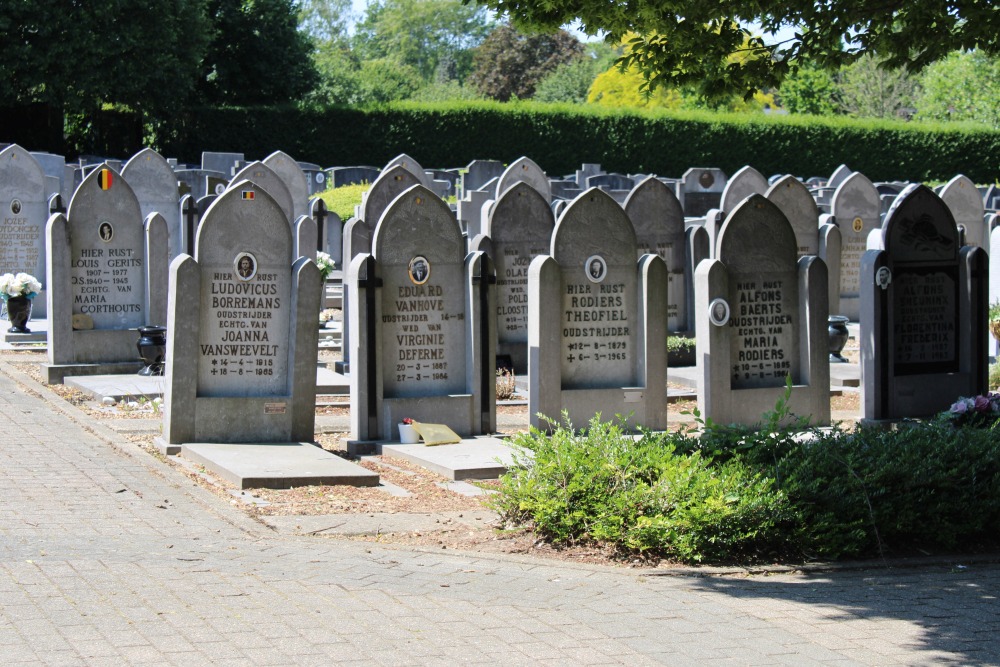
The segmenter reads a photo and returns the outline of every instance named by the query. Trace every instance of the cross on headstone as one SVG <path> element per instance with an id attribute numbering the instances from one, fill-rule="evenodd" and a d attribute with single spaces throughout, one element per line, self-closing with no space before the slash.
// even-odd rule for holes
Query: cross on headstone
<path id="1" fill-rule="evenodd" d="M 195 234 L 199 217 L 199 213 L 196 201 L 194 197 L 190 195 L 184 195 L 181 200 L 181 211 L 183 218 L 187 243 L 186 253 L 193 256 L 194 250 Z"/>
<path id="2" fill-rule="evenodd" d="M 325 222 L 328 215 L 328 210 L 324 201 L 320 197 L 313 200 L 311 213 L 317 229 L 317 251 L 325 251 Z"/>

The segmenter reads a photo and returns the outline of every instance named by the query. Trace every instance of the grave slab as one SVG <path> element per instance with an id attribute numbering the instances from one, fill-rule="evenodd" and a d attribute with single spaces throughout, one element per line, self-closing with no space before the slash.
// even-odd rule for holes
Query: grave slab
<path id="1" fill-rule="evenodd" d="M 378 448 L 380 454 L 388 458 L 399 458 L 423 467 L 450 480 L 483 479 L 495 479 L 506 472 L 513 461 L 513 449 L 502 439 L 489 436 L 463 439 L 460 443 L 447 445 L 428 446 L 421 444 L 407 444 L 383 443 Z"/>
<path id="2" fill-rule="evenodd" d="M 310 485 L 378 486 L 379 475 L 309 443 L 293 443 L 250 444 L 228 443 L 185 443 L 180 449 L 181 456 L 204 466 L 209 470 L 241 489 L 254 488 L 270 488 L 279 489 Z M 155 442 L 162 449 L 168 445 L 158 437 Z"/>

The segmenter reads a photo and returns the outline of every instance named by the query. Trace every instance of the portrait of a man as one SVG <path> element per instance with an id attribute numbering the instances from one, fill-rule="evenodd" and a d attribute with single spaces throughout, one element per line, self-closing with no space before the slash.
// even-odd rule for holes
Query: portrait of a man
<path id="1" fill-rule="evenodd" d="M 603 258 L 597 255 L 595 255 L 588 258 L 585 266 L 588 277 L 592 282 L 600 282 L 604 280 L 607 270 L 606 264 Z"/>
<path id="2" fill-rule="evenodd" d="M 236 270 L 238 277 L 242 280 L 248 280 L 254 277 L 257 268 L 255 258 L 250 253 L 241 253 L 236 260 Z"/>
<path id="3" fill-rule="evenodd" d="M 99 228 L 99 234 L 102 241 L 107 242 L 111 241 L 114 233 L 112 225 L 108 222 L 102 222 Z"/>
<path id="4" fill-rule="evenodd" d="M 408 269 L 410 279 L 414 284 L 421 285 L 428 281 L 430 270 L 430 265 L 426 258 L 422 256 L 416 256 L 410 261 Z"/>

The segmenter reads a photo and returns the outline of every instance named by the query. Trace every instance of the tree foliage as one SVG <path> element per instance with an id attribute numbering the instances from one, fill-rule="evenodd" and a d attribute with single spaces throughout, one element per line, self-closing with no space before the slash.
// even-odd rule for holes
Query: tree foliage
<path id="1" fill-rule="evenodd" d="M 584 57 L 561 65 L 539 81 L 533 99 L 540 102 L 549 102 L 586 103 L 591 86 L 598 75 L 609 67 L 617 56 L 614 49 L 601 42 L 585 43 Z"/>
<path id="2" fill-rule="evenodd" d="M 831 71 L 852 62 L 865 53 L 876 54 L 887 68 L 919 69 L 955 50 L 977 47 L 989 54 L 1000 54 L 1000 8 L 994 0 L 917 0 L 887 3 L 882 0 L 765 0 L 749 3 L 744 0 L 633 0 L 616 4 L 598 0 L 483 0 L 491 9 L 510 18 L 518 26 L 554 31 L 577 20 L 587 34 L 605 34 L 609 43 L 617 43 L 633 32 L 632 48 L 621 57 L 621 65 L 633 66 L 644 74 L 646 85 L 696 86 L 700 94 L 711 98 L 736 91 L 747 95 L 758 89 L 777 86 L 790 70 L 792 63 L 811 62 Z M 787 26 L 796 29 L 794 38 L 784 45 L 758 35 L 750 27 L 756 21 L 765 36 Z M 748 51 L 754 58 L 733 61 L 728 56 Z"/>
<path id="3" fill-rule="evenodd" d="M 803 64 L 792 71 L 784 80 L 778 92 L 780 106 L 793 113 L 820 115 L 831 115 L 837 112 L 837 81 L 832 73 L 812 65 Z"/>
<path id="4" fill-rule="evenodd" d="M 211 28 L 203 0 L 175 0 L 169 3 L 150 3 L 137 0 L 121 0 L 113 3 L 20 1 L 0 3 L 0 34 L 4 35 L 3 57 L 0 61 L 0 97 L 5 105 L 42 102 L 77 113 L 89 112 L 103 104 L 124 105 L 143 112 L 150 118 L 167 117 L 184 105 L 195 85 Z"/>
<path id="5" fill-rule="evenodd" d="M 198 86 L 202 101 L 212 104 L 250 105 L 298 102 L 318 83 L 316 69 L 310 56 L 312 47 L 307 36 L 298 31 L 298 14 L 293 0 L 208 0 L 207 6 L 215 31 L 203 63 L 203 76 Z"/>
<path id="6" fill-rule="evenodd" d="M 907 117 L 912 113 L 906 110 L 912 106 L 916 89 L 916 80 L 903 68 L 889 68 L 879 63 L 872 55 L 866 55 L 840 72 L 839 104 L 843 111 L 851 116 L 881 118 Z"/>
<path id="7" fill-rule="evenodd" d="M 981 51 L 966 52 L 955 52 L 928 67 L 921 78 L 922 89 L 917 101 L 918 118 L 937 120 L 957 120 L 978 122 L 1000 130 L 1000 57 L 991 57 Z"/>
<path id="8" fill-rule="evenodd" d="M 449 57 L 457 66 L 457 75 L 462 76 L 469 71 L 472 49 L 478 45 L 489 32 L 491 25 L 485 9 L 478 5 L 464 3 L 460 0 L 373 0 L 368 5 L 363 19 L 357 24 L 354 39 L 354 50 L 361 60 L 389 59 L 411 66 L 417 70 L 424 81 L 432 80 L 441 61 Z"/>
<path id="9" fill-rule="evenodd" d="M 506 23 L 497 27 L 483 42 L 476 51 L 474 57 L 474 70 L 469 78 L 469 83 L 485 96 L 501 101 L 506 101 L 514 97 L 522 99 L 531 97 L 541 79 L 562 64 L 578 60 L 583 57 L 584 46 L 564 29 L 552 34 L 535 33 L 525 34 Z"/>

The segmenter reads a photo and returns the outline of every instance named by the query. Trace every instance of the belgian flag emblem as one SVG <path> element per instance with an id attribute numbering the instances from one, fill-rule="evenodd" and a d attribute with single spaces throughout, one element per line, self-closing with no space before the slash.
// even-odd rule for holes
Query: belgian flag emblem
<path id="1" fill-rule="evenodd" d="M 111 169 L 105 168 L 100 170 L 97 180 L 99 187 L 103 190 L 109 190 L 112 186 L 114 178 L 114 173 Z"/>
<path id="2" fill-rule="evenodd" d="M 249 191 L 245 190 L 241 192 L 243 200 L 254 200 L 255 196 L 255 192 L 251 190 Z"/>

